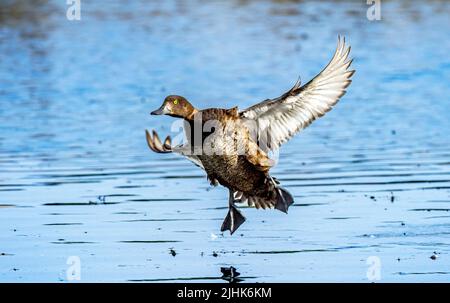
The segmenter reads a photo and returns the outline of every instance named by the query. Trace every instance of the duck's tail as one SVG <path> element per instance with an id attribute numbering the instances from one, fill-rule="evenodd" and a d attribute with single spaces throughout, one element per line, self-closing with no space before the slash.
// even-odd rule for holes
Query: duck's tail
<path id="1" fill-rule="evenodd" d="M 264 192 L 260 193 L 250 194 L 239 192 L 234 192 L 234 197 L 236 202 L 246 202 L 251 207 L 266 209 L 267 208 L 273 208 L 281 211 L 287 213 L 289 208 L 294 202 L 292 195 L 285 189 L 281 187 L 279 181 L 272 177 L 268 176 L 265 182 Z"/>

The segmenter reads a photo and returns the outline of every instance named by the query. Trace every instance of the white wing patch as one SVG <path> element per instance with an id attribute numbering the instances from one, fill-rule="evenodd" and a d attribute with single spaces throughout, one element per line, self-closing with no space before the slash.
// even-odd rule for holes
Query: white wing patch
<path id="1" fill-rule="evenodd" d="M 334 106 L 345 93 L 347 88 L 351 82 L 350 78 L 354 74 L 355 70 L 348 70 L 353 60 L 347 60 L 351 49 L 345 45 L 345 37 L 342 41 L 339 37 L 337 47 L 333 57 L 326 67 L 315 77 L 301 88 L 298 80 L 293 88 L 280 97 L 273 99 L 268 99 L 245 110 L 240 113 L 242 117 L 256 121 L 258 130 L 258 138 L 264 138 L 266 148 L 262 147 L 263 150 L 275 150 L 282 144 L 287 141 L 299 131 L 307 127 L 313 121 L 322 116 Z"/>

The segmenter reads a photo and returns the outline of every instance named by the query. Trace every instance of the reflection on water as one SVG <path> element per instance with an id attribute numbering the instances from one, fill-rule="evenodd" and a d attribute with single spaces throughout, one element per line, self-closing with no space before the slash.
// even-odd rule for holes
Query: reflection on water
<path id="1" fill-rule="evenodd" d="M 378 256 L 382 263 L 382 281 L 445 281 L 448 275 L 450 245 L 449 222 L 450 183 L 449 84 L 450 77 L 448 16 L 450 5 L 446 1 L 418 2 L 383 1 L 381 22 L 368 22 L 364 1 L 333 2 L 243 1 L 186 3 L 177 1 L 122 3 L 118 1 L 82 3 L 82 21 L 67 22 L 65 1 L 24 1 L 6 0 L 0 3 L 0 281 L 64 281 L 68 256 L 80 256 L 83 281 L 262 281 L 367 281 L 367 257 Z M 243 209 L 248 220 L 234 236 L 218 232 L 226 211 L 227 193 L 222 187 L 211 190 L 202 171 L 180 157 L 150 153 L 146 145 L 143 129 L 156 128 L 162 135 L 170 134 L 171 118 L 148 116 L 149 111 L 159 106 L 165 95 L 173 93 L 187 96 L 197 107 L 246 107 L 265 98 L 274 97 L 291 87 L 300 74 L 304 83 L 322 68 L 333 52 L 338 33 L 346 36 L 352 47 L 357 72 L 348 93 L 333 111 L 284 146 L 274 174 L 296 198 L 288 216 L 278 212 Z"/>
<path id="2" fill-rule="evenodd" d="M 229 282 L 230 283 L 235 283 L 242 282 L 244 279 L 237 277 L 241 274 L 232 266 L 228 267 L 221 267 L 221 271 L 223 275 L 222 274 L 222 279 Z"/>
<path id="3" fill-rule="evenodd" d="M 226 281 L 230 283 L 238 283 L 243 281 L 246 279 L 254 279 L 258 277 L 237 277 L 241 274 L 232 266 L 228 267 L 221 267 L 220 269 L 222 276 L 221 277 L 217 276 L 203 277 L 180 277 L 172 278 L 150 279 L 133 279 L 128 281 L 133 282 L 178 282 L 176 281 L 183 282 L 209 282 L 207 281 L 215 282 L 219 282 L 222 280 Z"/>

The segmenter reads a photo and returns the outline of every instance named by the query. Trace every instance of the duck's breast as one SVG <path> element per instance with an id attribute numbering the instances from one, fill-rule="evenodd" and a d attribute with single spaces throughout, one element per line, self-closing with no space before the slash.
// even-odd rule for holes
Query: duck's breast
<path id="1" fill-rule="evenodd" d="M 230 188 L 246 192 L 252 192 L 265 178 L 265 173 L 258 170 L 247 159 L 246 154 L 249 137 L 247 129 L 235 115 L 231 114 L 229 110 L 212 110 L 207 113 L 203 125 L 204 129 L 203 148 L 202 154 L 199 157 L 203 164 L 208 175 L 215 178 L 223 185 Z"/>

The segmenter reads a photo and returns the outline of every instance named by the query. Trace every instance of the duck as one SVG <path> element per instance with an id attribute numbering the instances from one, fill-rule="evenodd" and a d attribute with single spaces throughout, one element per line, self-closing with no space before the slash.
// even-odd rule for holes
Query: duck
<path id="1" fill-rule="evenodd" d="M 356 70 L 349 70 L 353 60 L 349 58 L 351 47 L 346 44 L 345 39 L 338 38 L 337 47 L 329 63 L 314 77 L 302 86 L 299 79 L 291 89 L 278 97 L 265 100 L 240 111 L 238 107 L 228 108 L 215 108 L 197 109 L 185 97 L 178 95 L 168 95 L 159 108 L 151 112 L 151 115 L 166 115 L 183 120 L 185 138 L 184 143 L 173 146 L 171 137 L 167 136 L 163 142 L 156 131 L 146 131 L 146 140 L 149 148 L 155 153 L 175 153 L 185 157 L 203 170 L 210 183 L 215 186 L 220 185 L 228 189 L 229 193 L 227 214 L 221 226 L 221 232 L 229 231 L 231 235 L 247 220 L 237 207 L 235 203 L 246 203 L 250 207 L 261 209 L 275 209 L 285 213 L 294 202 L 294 198 L 269 172 L 275 163 L 271 156 L 286 142 L 334 107 L 345 93 Z"/>

